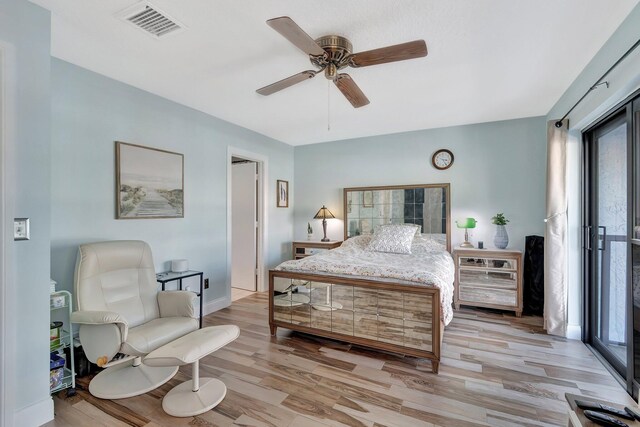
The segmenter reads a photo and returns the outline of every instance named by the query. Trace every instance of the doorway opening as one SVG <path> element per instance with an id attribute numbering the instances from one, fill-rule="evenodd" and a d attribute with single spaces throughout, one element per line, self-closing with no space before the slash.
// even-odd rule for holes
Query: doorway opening
<path id="1" fill-rule="evenodd" d="M 229 224 L 229 282 L 231 302 L 246 297 L 260 290 L 262 283 L 261 277 L 262 265 L 261 240 L 263 227 L 261 203 L 264 162 L 251 155 L 243 155 L 234 150 L 229 157 L 229 164 L 230 172 L 227 176 L 230 180 L 229 189 L 230 193 L 229 197 L 230 207 L 228 214 Z"/>

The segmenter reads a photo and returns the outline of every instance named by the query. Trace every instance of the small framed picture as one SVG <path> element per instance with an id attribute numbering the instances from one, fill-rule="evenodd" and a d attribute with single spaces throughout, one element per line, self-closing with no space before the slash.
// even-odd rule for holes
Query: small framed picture
<path id="1" fill-rule="evenodd" d="M 277 207 L 282 208 L 288 208 L 289 205 L 288 200 L 288 181 L 282 180 L 277 180 Z"/>

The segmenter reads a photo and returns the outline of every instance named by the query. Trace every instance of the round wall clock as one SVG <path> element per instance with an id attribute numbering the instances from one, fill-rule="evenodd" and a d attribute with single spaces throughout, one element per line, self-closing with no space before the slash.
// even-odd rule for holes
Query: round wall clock
<path id="1" fill-rule="evenodd" d="M 454 157 L 453 153 L 449 150 L 445 149 L 439 149 L 433 154 L 432 159 L 432 164 L 435 168 L 439 170 L 443 170 L 448 169 L 452 165 L 454 161 Z"/>

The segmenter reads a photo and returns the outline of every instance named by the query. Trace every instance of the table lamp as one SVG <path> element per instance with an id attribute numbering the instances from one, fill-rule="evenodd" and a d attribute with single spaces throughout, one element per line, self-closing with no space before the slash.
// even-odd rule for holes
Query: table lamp
<path id="1" fill-rule="evenodd" d="M 474 246 L 469 242 L 468 231 L 469 228 L 476 228 L 477 221 L 473 218 L 465 218 L 464 220 L 456 221 L 457 228 L 465 228 L 465 235 L 464 237 L 465 241 L 459 246 L 462 248 L 473 248 Z"/>
<path id="2" fill-rule="evenodd" d="M 322 221 L 324 236 L 321 240 L 322 242 L 326 242 L 330 241 L 327 237 L 326 230 L 327 232 L 327 223 L 326 219 L 332 219 L 336 217 L 323 205 L 316 214 L 315 213 L 314 219 L 320 219 L 324 220 Z"/>

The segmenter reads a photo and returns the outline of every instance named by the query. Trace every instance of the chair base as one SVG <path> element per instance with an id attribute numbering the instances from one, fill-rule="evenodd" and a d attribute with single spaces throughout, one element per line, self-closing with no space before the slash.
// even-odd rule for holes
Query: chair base
<path id="1" fill-rule="evenodd" d="M 118 399 L 127 398 L 143 394 L 155 389 L 168 381 L 177 373 L 179 367 L 151 367 L 141 364 L 135 366 L 129 363 L 125 363 L 105 369 L 94 377 L 89 384 L 89 391 L 93 396 L 103 399 Z"/>
<path id="2" fill-rule="evenodd" d="M 177 417 L 188 417 L 198 415 L 208 411 L 215 407 L 224 399 L 227 389 L 224 383 L 218 379 L 210 378 L 199 378 L 199 391 L 192 391 L 193 385 L 193 381 L 187 381 L 171 389 L 164 397 L 162 403 L 163 410 L 168 414 Z"/>

